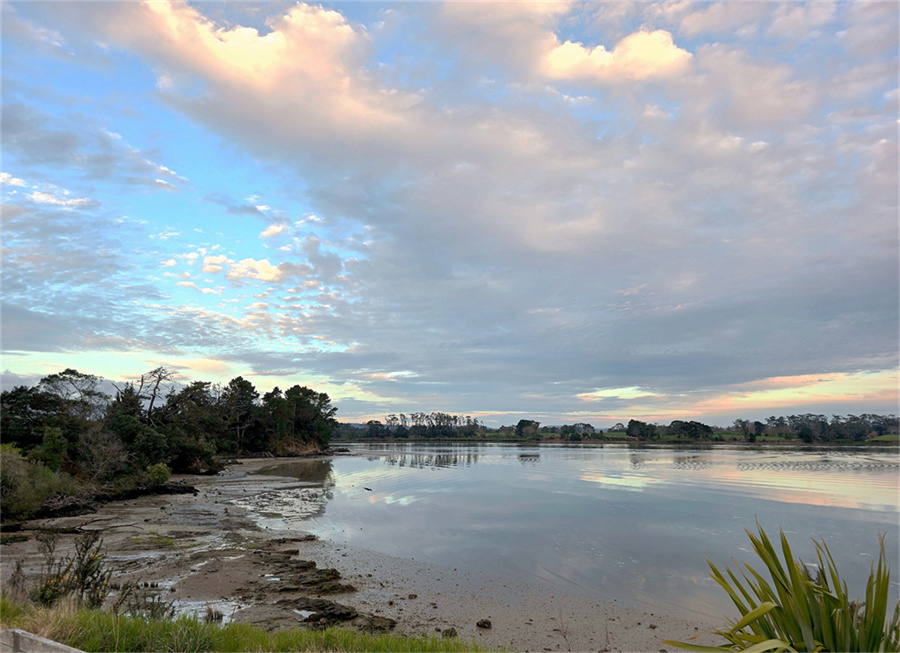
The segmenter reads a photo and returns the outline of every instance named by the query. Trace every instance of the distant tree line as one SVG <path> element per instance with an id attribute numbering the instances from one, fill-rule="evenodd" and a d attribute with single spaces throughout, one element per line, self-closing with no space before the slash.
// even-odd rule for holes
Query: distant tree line
<path id="1" fill-rule="evenodd" d="M 712 426 L 694 420 L 673 420 L 668 426 L 631 419 L 627 424 L 618 423 L 604 432 L 590 424 L 582 422 L 557 426 L 542 426 L 537 420 L 521 419 L 514 425 L 489 428 L 476 418 L 433 412 L 389 415 L 383 420 L 371 420 L 364 426 L 342 425 L 338 436 L 345 439 L 430 438 L 545 440 L 580 441 L 594 439 L 623 439 L 631 441 L 711 441 L 742 440 L 753 443 L 759 438 L 783 440 L 798 440 L 806 443 L 825 442 L 861 442 L 871 438 L 900 432 L 900 420 L 894 415 L 835 415 L 829 420 L 823 415 L 804 414 L 769 418 L 764 422 L 738 419 L 729 427 Z"/>
<path id="2" fill-rule="evenodd" d="M 765 422 L 736 419 L 730 429 L 706 425 L 699 422 L 676 420 L 665 426 L 632 420 L 621 430 L 627 435 L 641 441 L 670 439 L 691 440 L 722 440 L 725 434 L 739 434 L 742 440 L 755 443 L 759 438 L 786 440 L 799 440 L 806 443 L 825 442 L 858 442 L 888 434 L 897 434 L 900 429 L 900 420 L 894 415 L 880 415 L 870 414 L 841 416 L 833 415 L 830 422 L 825 415 L 805 414 L 778 417 L 770 416 Z"/>
<path id="3" fill-rule="evenodd" d="M 277 387 L 261 396 L 251 382 L 239 376 L 222 386 L 206 381 L 193 381 L 186 385 L 175 385 L 176 372 L 161 366 L 116 389 L 114 397 L 101 391 L 101 378 L 71 369 L 45 377 L 32 387 L 22 386 L 0 393 L 0 427 L 3 439 L 3 465 L 11 475 L 0 480 L 0 500 L 11 493 L 13 459 L 40 465 L 51 473 L 62 473 L 95 485 L 146 474 L 150 468 L 167 477 L 169 472 L 198 473 L 217 470 L 216 456 L 264 452 L 288 455 L 327 447 L 336 425 L 335 412 L 328 395 L 297 384 L 283 392 Z M 17 462 L 19 476 L 37 473 Z"/>
<path id="4" fill-rule="evenodd" d="M 409 438 L 459 438 L 474 437 L 486 431 L 486 427 L 477 419 L 470 416 L 456 415 L 435 411 L 429 413 L 419 412 L 390 414 L 385 417 L 384 422 L 377 420 L 370 420 L 366 423 L 364 436 L 370 438 L 385 438 L 389 437 L 402 439 Z"/>

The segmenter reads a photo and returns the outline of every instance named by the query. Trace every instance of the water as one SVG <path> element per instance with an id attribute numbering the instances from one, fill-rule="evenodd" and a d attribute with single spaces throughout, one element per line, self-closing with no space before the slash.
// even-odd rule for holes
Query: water
<path id="1" fill-rule="evenodd" d="M 720 568 L 734 557 L 760 567 L 744 529 L 754 529 L 756 520 L 773 537 L 783 528 L 797 556 L 811 563 L 816 555 L 810 538 L 825 539 L 852 594 L 862 593 L 871 562 L 878 558 L 878 533 L 886 533 L 886 553 L 894 569 L 893 592 L 897 596 L 899 568 L 898 456 L 893 451 L 849 450 L 754 450 L 735 448 L 629 448 L 624 445 L 589 446 L 453 445 L 354 445 L 354 456 L 278 470 L 323 488 L 324 507 L 297 525 L 325 539 L 358 545 L 384 553 L 546 584 L 549 588 L 690 617 L 733 614 L 724 592 L 708 577 L 707 556 Z"/>

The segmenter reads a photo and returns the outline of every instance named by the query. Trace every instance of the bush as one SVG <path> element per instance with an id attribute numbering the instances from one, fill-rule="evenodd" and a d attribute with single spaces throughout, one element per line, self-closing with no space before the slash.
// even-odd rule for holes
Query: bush
<path id="1" fill-rule="evenodd" d="M 0 448 L 0 515 L 4 519 L 27 519 L 37 512 L 48 499 L 55 495 L 81 496 L 84 492 L 84 487 L 71 476 L 63 472 L 55 473 L 40 462 L 26 460 L 17 449 L 10 445 L 4 443 Z"/>
<path id="2" fill-rule="evenodd" d="M 819 561 L 815 578 L 801 560 L 794 560 L 785 535 L 781 532 L 782 561 L 763 529 L 757 524 L 759 536 L 747 531 L 756 552 L 769 572 L 772 584 L 746 562 L 740 571 L 744 583 L 726 566 L 727 578 L 708 560 L 712 577 L 728 594 L 743 617 L 729 629 L 713 631 L 728 640 L 729 645 L 716 648 L 673 642 L 664 643 L 695 651 L 830 651 L 900 651 L 900 601 L 894 609 L 892 618 L 888 621 L 888 595 L 890 583 L 890 571 L 885 562 L 884 537 L 880 537 L 880 554 L 876 569 L 874 561 L 867 583 L 865 600 L 851 600 L 848 595 L 846 582 L 842 581 L 826 544 L 814 540 Z"/>
<path id="3" fill-rule="evenodd" d="M 65 596 L 72 596 L 80 604 L 90 608 L 100 608 L 111 591 L 109 582 L 112 572 L 106 565 L 106 556 L 102 549 L 103 542 L 98 531 L 90 531 L 83 534 L 76 540 L 74 554 L 63 558 L 56 557 L 55 552 L 60 538 L 56 531 L 49 530 L 40 532 L 37 537 L 40 550 L 44 558 L 38 585 L 32 592 L 32 599 L 38 604 L 49 607 L 54 605 Z"/>
<path id="4" fill-rule="evenodd" d="M 147 469 L 148 480 L 152 483 L 157 484 L 162 484 L 168 481 L 172 472 L 165 463 L 156 463 L 158 464 L 148 466 Z"/>

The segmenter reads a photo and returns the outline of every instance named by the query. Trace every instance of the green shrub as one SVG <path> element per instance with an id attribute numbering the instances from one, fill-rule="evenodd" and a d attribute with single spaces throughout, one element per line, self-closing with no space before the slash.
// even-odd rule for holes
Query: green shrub
<path id="1" fill-rule="evenodd" d="M 163 484 L 169 480 L 171 472 L 168 466 L 164 463 L 159 463 L 148 466 L 146 471 L 150 482 L 156 484 Z"/>
<path id="2" fill-rule="evenodd" d="M 0 514 L 4 520 L 8 519 L 17 520 L 27 519 L 36 513 L 48 498 L 55 495 L 81 496 L 84 492 L 84 486 L 65 472 L 54 473 L 41 462 L 26 460 L 17 449 L 10 445 L 4 443 L 0 448 Z"/>
<path id="3" fill-rule="evenodd" d="M 884 537 L 880 536 L 880 553 L 876 568 L 874 561 L 867 583 L 864 601 L 849 599 L 846 582 L 842 581 L 826 543 L 815 541 L 818 565 L 815 577 L 801 560 L 795 560 L 782 530 L 780 540 L 784 563 L 762 528 L 757 524 L 759 536 L 747 531 L 756 552 L 768 570 L 771 583 L 746 562 L 740 570 L 743 582 L 726 566 L 727 577 L 708 559 L 712 578 L 724 589 L 743 616 L 728 629 L 713 631 L 728 640 L 729 646 L 706 647 L 677 642 L 664 643 L 695 651 L 790 651 L 897 652 L 900 648 L 900 601 L 894 609 L 892 618 L 888 621 L 888 596 L 891 573 L 885 561 Z"/>

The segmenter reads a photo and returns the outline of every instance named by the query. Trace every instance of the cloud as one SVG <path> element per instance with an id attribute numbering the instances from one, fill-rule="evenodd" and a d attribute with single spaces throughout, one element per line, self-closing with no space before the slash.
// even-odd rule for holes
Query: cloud
<path id="1" fill-rule="evenodd" d="M 42 204 L 46 204 L 68 209 L 73 208 L 83 207 L 91 203 L 91 200 L 87 198 L 72 198 L 60 197 L 56 194 L 51 192 L 35 191 L 26 196 L 33 201 Z M 67 196 L 68 192 L 63 190 L 62 194 Z"/>
<path id="2" fill-rule="evenodd" d="M 287 267 L 273 266 L 267 259 L 257 260 L 250 258 L 246 258 L 240 261 L 231 262 L 231 267 L 226 276 L 229 280 L 250 279 L 255 279 L 270 282 L 280 281 L 285 274 Z"/>
<path id="3" fill-rule="evenodd" d="M 285 231 L 289 227 L 284 224 L 275 224 L 268 227 L 260 233 L 260 238 L 271 238 L 279 235 Z"/>
<path id="4" fill-rule="evenodd" d="M 25 181 L 21 179 L 14 177 L 8 173 L 2 172 L 0 175 L 0 182 L 4 185 L 16 187 L 26 187 L 27 185 Z"/>
<path id="5" fill-rule="evenodd" d="M 230 263 L 229 259 L 223 255 L 216 255 L 212 256 L 208 256 L 204 257 L 204 264 L 201 270 L 206 273 L 215 273 L 220 272 L 224 269 L 222 264 Z"/>
<path id="6" fill-rule="evenodd" d="M 854 57 L 870 57 L 889 56 L 895 61 L 898 39 L 898 31 L 900 23 L 900 6 L 892 2 L 864 1 L 849 4 L 847 8 L 847 28 L 839 34 L 842 42 Z"/>
<path id="7" fill-rule="evenodd" d="M 715 3 L 679 3 L 680 6 L 686 6 L 690 8 L 701 7 L 701 9 L 691 11 L 680 20 L 680 31 L 690 38 L 705 33 L 752 33 L 770 10 L 767 3 L 753 2 L 717 2 Z"/>
<path id="8" fill-rule="evenodd" d="M 651 32 L 636 32 L 619 41 L 611 52 L 601 45 L 591 48 L 569 41 L 557 45 L 546 54 L 541 69 L 547 77 L 555 79 L 569 79 L 586 78 L 600 81 L 621 80 L 643 80 L 656 77 L 662 77 L 684 73 L 692 57 L 691 53 L 677 47 L 674 43 L 671 34 L 661 29 Z"/>
<path id="9" fill-rule="evenodd" d="M 809 37 L 819 27 L 834 19 L 837 9 L 837 4 L 832 2 L 809 2 L 804 4 L 794 5 L 780 5 L 775 11 L 768 29 L 769 34 L 788 39 L 797 40 Z"/>
<path id="10" fill-rule="evenodd" d="M 685 80 L 680 89 L 690 99 L 687 110 L 710 117 L 737 131 L 801 124 L 820 106 L 822 95 L 820 88 L 810 80 L 796 78 L 794 70 L 788 65 L 773 63 L 760 64 L 752 60 L 745 51 L 722 45 L 709 45 L 699 48 L 696 54 L 697 74 Z"/>
<path id="11" fill-rule="evenodd" d="M 127 143 L 120 135 L 109 131 L 97 124 L 97 120 L 76 112 L 60 117 L 50 115 L 35 107 L 14 101 L 5 102 L 2 115 L 3 145 L 7 159 L 26 166 L 56 166 L 79 172 L 94 180 L 111 180 L 131 186 L 141 186 L 169 190 L 179 190 L 189 187 L 189 181 L 172 170 L 149 159 L 143 152 Z"/>
<path id="12" fill-rule="evenodd" d="M 569 40 L 562 41 L 554 31 L 557 23 L 574 7 L 573 3 L 493 3 L 489 5 L 451 2 L 443 5 L 441 11 L 442 27 L 448 40 L 452 38 L 465 47 L 467 57 L 477 56 L 484 62 L 502 65 L 525 79 L 578 80 L 600 83 L 639 81 L 680 74 L 686 70 L 692 54 L 676 46 L 670 33 L 663 30 L 639 30 L 621 38 L 610 51 L 603 45 L 587 46 L 580 42 Z"/>

